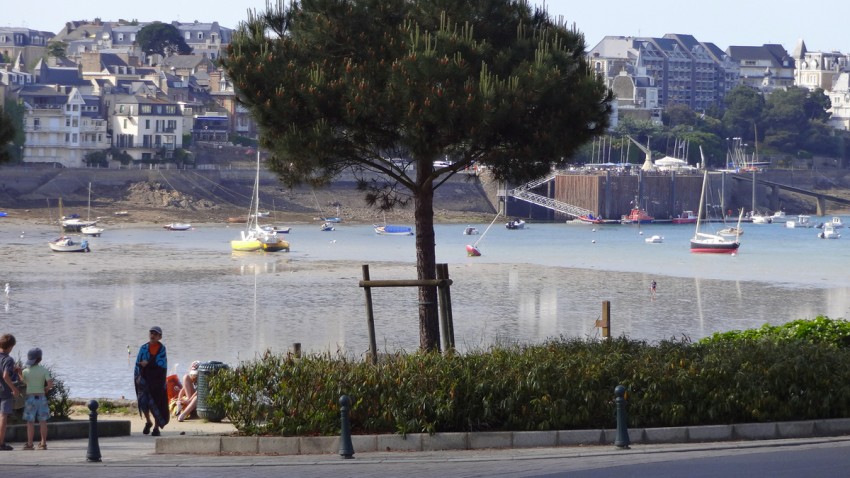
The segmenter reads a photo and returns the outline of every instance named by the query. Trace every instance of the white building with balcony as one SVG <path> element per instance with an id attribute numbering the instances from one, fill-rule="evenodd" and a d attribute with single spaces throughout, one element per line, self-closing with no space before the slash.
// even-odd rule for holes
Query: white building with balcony
<path id="1" fill-rule="evenodd" d="M 106 121 L 102 117 L 98 99 L 93 97 L 84 97 L 77 88 L 57 85 L 34 85 L 24 87 L 18 94 L 26 110 L 24 129 L 26 139 L 23 160 L 29 163 L 57 163 L 67 167 L 85 167 L 85 156 L 93 152 L 107 150 L 109 146 Z"/>
<path id="2" fill-rule="evenodd" d="M 106 101 L 110 118 L 110 127 L 112 134 L 112 146 L 131 155 L 135 161 L 148 161 L 171 158 L 175 149 L 182 148 L 183 130 L 182 112 L 178 104 L 170 100 L 149 96 L 119 94 L 109 96 Z"/>

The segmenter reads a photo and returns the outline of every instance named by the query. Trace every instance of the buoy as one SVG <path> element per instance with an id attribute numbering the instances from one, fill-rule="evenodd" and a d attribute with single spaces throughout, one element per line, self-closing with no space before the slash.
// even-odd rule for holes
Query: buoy
<path id="1" fill-rule="evenodd" d="M 594 228 L 592 228 L 592 232 L 595 232 L 597 230 Z"/>
<path id="2" fill-rule="evenodd" d="M 597 242 L 595 240 L 591 240 L 593 241 L 591 242 L 595 244 Z"/>
<path id="3" fill-rule="evenodd" d="M 641 231 L 640 230 L 639 235 L 643 235 L 643 231 Z"/>

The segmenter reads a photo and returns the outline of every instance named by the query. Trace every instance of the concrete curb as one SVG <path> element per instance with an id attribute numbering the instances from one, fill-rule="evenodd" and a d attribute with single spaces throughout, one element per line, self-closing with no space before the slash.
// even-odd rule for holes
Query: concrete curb
<path id="1" fill-rule="evenodd" d="M 422 452 L 448 450 L 467 450 L 513 448 L 542 448 L 564 446 L 610 445 L 614 443 L 616 430 L 608 429 L 584 430 L 450 433 L 394 435 L 353 435 L 352 440 L 355 453 L 386 452 Z M 824 420 L 683 427 L 647 428 L 629 429 L 629 437 L 632 444 L 671 444 L 823 437 L 850 435 L 850 419 Z M 155 447 L 156 454 L 253 455 L 310 455 L 339 453 L 339 437 L 257 437 L 211 436 L 183 437 L 157 437 Z"/>
<path id="2" fill-rule="evenodd" d="M 88 438 L 89 434 L 89 420 L 81 421 L 48 422 L 48 440 L 59 440 Z M 131 422 L 128 420 L 106 420 L 97 422 L 98 434 L 99 437 L 110 437 L 129 436 L 131 432 Z M 7 425 L 6 438 L 6 442 L 26 442 L 27 437 L 26 424 Z M 35 440 L 40 440 L 40 435 L 39 426 L 36 422 L 35 427 Z"/>

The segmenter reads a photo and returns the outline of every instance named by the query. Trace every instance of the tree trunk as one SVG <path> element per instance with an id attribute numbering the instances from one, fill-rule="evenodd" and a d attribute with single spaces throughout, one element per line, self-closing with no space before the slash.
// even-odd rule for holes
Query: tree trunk
<path id="1" fill-rule="evenodd" d="M 434 195 L 432 185 L 430 181 L 420 187 L 414 199 L 415 231 L 417 266 L 417 280 L 431 280 L 436 278 L 436 263 L 433 201 Z M 440 351 L 440 336 L 436 287 L 419 286 L 419 305 L 420 349 L 426 351 Z"/>

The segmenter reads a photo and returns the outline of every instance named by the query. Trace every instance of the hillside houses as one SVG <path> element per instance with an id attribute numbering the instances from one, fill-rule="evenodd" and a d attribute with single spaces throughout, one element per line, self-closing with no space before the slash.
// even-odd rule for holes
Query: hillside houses
<path id="1" fill-rule="evenodd" d="M 11 61 L 0 65 L 0 92 L 6 98 L 20 103 L 25 111 L 23 128 L 26 138 L 21 153 L 24 162 L 53 163 L 68 167 L 86 167 L 86 155 L 96 152 L 110 152 L 108 157 L 123 156 L 137 162 L 152 162 L 168 160 L 183 146 L 183 138 L 194 136 L 196 141 L 230 141 L 233 134 L 255 135 L 256 128 L 245 110 L 236 105 L 235 93 L 216 61 L 230 42 L 231 30 L 214 23 L 172 23 L 192 49 L 194 54 L 146 57 L 136 42 L 136 35 L 147 23 L 119 21 L 107 22 L 96 21 L 68 22 L 58 35 L 21 29 L 0 29 L 0 53 Z M 52 41 L 65 41 L 67 58 L 59 59 L 47 56 L 47 46 Z"/>
<path id="2" fill-rule="evenodd" d="M 0 28 L 0 96 L 20 103 L 26 111 L 23 128 L 27 138 L 20 151 L 25 162 L 57 163 L 67 167 L 85 167 L 87 154 L 100 151 L 137 162 L 154 162 L 172 159 L 190 137 L 194 142 L 228 142 L 236 136 L 255 138 L 259 132 L 249 112 L 237 102 L 233 84 L 217 63 L 230 43 L 233 31 L 216 23 L 170 22 L 194 51 L 190 55 L 144 55 L 136 41 L 138 32 L 151 22 L 94 20 L 67 22 L 57 34 L 20 28 Z M 686 34 L 667 34 L 661 37 L 607 36 L 587 52 L 590 67 L 615 93 L 613 125 L 622 117 L 659 121 L 664 108 L 681 103 L 698 112 L 722 105 L 729 90 L 743 84 L 767 94 L 794 85 L 811 89 L 822 88 L 832 101 L 832 127 L 850 130 L 850 54 L 809 51 L 801 40 L 790 55 L 782 45 L 730 46 L 724 49 Z M 46 55 L 51 41 L 65 42 L 67 58 L 59 59 Z"/>

